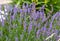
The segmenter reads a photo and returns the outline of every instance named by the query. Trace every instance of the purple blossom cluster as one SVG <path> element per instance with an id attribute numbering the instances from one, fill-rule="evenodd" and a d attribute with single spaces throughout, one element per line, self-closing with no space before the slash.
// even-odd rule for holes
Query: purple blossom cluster
<path id="1" fill-rule="evenodd" d="M 26 3 L 27 4 L 23 3 L 22 7 L 18 8 L 18 7 L 16 7 L 16 5 L 14 7 L 13 6 L 10 7 L 10 6 L 7 5 L 4 5 L 4 10 L 2 10 L 1 6 L 0 6 L 0 20 L 2 24 L 2 26 L 5 26 L 5 21 L 8 21 L 7 19 L 9 19 L 9 23 L 11 24 L 9 26 L 11 26 L 11 27 L 18 27 L 18 24 L 15 24 L 14 23 L 13 24 L 11 22 L 16 20 L 20 22 L 20 26 L 22 26 L 22 28 L 24 28 L 24 31 L 27 31 L 30 34 L 32 30 L 34 30 L 34 32 L 37 32 L 35 33 L 36 34 L 36 38 L 39 38 L 41 36 L 42 33 L 43 38 L 45 36 L 46 38 L 49 37 L 51 34 L 56 33 L 54 35 L 57 40 L 58 37 L 57 36 L 58 36 L 59 30 L 55 29 L 56 27 L 53 28 L 53 22 L 55 18 L 58 19 L 58 17 L 60 17 L 60 12 L 58 12 L 52 16 L 49 16 L 50 14 L 48 13 L 49 14 L 48 17 L 46 17 L 45 12 L 44 13 L 45 5 L 41 6 L 40 9 L 38 11 L 36 11 L 36 4 L 33 3 L 29 5 L 29 4 Z M 57 23 L 59 25 L 60 22 L 60 18 L 59 18 L 59 22 Z M 9 18 L 7 18 L 10 15 L 10 19 Z M 51 17 L 51 19 L 48 19 L 49 17 Z M 19 40 L 16 38 L 16 41 Z M 45 38 L 44 38 L 45 41 Z M 2 12 L 2 11 L 4 11 Z M 3 14 L 3 13 L 5 13 Z M 1 17 L 1 16 L 3 16 Z M 49 21 L 50 20 L 50 21 Z M 16 26 L 15 25 L 16 25 Z M 57 37 L 57 38 L 56 38 Z"/>

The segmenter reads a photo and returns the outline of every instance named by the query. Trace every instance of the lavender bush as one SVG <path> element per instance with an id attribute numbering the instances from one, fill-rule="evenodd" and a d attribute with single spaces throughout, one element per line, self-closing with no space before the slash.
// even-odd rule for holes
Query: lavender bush
<path id="1" fill-rule="evenodd" d="M 59 38 L 60 40 L 60 32 L 59 34 L 60 31 L 60 27 L 59 29 L 60 25 L 60 11 L 56 12 L 54 15 L 50 15 L 53 13 L 53 7 L 51 4 L 51 10 L 48 14 L 48 16 L 45 15 L 45 10 L 44 12 L 45 6 L 46 5 L 42 5 L 42 7 L 39 7 L 41 8 L 37 11 L 35 7 L 37 5 L 35 3 L 31 3 L 30 5 L 26 3 L 27 4 L 23 3 L 22 7 L 18 8 L 15 4 L 15 6 L 3 5 L 3 10 L 1 4 L 0 6 L 0 41 L 60 41 Z"/>

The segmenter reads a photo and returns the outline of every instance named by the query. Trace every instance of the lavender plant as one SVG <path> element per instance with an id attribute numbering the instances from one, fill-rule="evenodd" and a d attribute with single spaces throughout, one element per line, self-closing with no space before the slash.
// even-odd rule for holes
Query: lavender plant
<path id="1" fill-rule="evenodd" d="M 4 5 L 4 9 L 3 12 L 4 12 L 4 14 L 2 13 L 2 10 L 1 9 L 2 6 L 0 6 L 0 14 L 3 14 L 3 16 L 6 16 L 4 17 L 5 19 L 3 19 L 3 17 L 0 20 L 2 19 L 2 21 L 0 21 L 0 24 L 2 24 L 0 25 L 0 41 L 56 41 L 60 39 L 59 35 L 60 35 L 59 31 L 60 32 L 60 29 L 57 29 L 58 27 L 57 26 L 60 26 L 59 23 L 60 22 L 60 18 L 59 18 L 60 17 L 60 11 L 57 12 L 57 13 L 52 16 L 52 15 L 50 15 L 53 12 L 53 10 L 51 10 L 48 14 L 48 16 L 45 15 L 45 12 L 44 13 L 45 5 L 42 5 L 42 7 L 40 7 L 40 9 L 38 11 L 36 11 L 36 4 L 35 3 L 32 3 L 30 5 L 26 3 L 23 3 L 22 7 L 19 8 L 16 5 L 14 7 L 12 6 L 12 8 L 9 8 L 9 6 L 6 5 Z M 52 7 L 51 9 L 53 9 Z M 6 15 L 6 13 L 8 14 Z M 55 23 L 56 20 L 56 23 Z M 5 15 L 4 15 L 5 14 Z M 1 15 L 2 16 L 2 15 Z M 57 24 L 57 25 L 56 25 Z"/>

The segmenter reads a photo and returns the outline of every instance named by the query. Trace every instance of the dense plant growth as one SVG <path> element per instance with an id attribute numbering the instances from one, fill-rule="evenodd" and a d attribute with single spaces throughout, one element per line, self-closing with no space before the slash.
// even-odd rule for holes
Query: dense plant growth
<path id="1" fill-rule="evenodd" d="M 49 9 L 52 9 L 48 11 L 46 16 L 46 10 L 45 12 L 46 5 L 44 4 L 38 8 L 40 9 L 38 10 L 36 10 L 36 5 L 33 1 L 31 4 L 25 3 L 23 3 L 21 7 L 15 6 L 17 5 L 11 6 L 13 5 L 0 5 L 0 41 L 58 41 L 60 38 L 60 32 L 59 34 L 60 30 L 60 11 L 59 10 L 56 12 L 54 12 L 54 8 L 52 4 L 48 5 L 52 8 Z"/>

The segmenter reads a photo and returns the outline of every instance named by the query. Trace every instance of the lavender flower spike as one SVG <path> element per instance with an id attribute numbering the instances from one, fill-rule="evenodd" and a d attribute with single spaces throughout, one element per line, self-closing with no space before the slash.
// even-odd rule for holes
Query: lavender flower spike
<path id="1" fill-rule="evenodd" d="M 29 35 L 32 29 L 33 24 L 32 26 L 33 23 L 31 21 L 28 28 L 28 31 Z"/>
<path id="2" fill-rule="evenodd" d="M 2 26 L 4 26 L 4 20 L 2 18 Z"/>
<path id="3" fill-rule="evenodd" d="M 41 32 L 40 28 L 36 33 L 36 37 L 39 38 L 40 34 L 40 30 Z"/>
<path id="4" fill-rule="evenodd" d="M 14 14 L 16 14 L 18 10 L 18 9 L 15 4 L 13 11 Z"/>
<path id="5" fill-rule="evenodd" d="M 45 19 L 44 10 L 45 6 L 43 5 L 40 10 L 40 18 L 42 19 L 42 23 Z"/>

